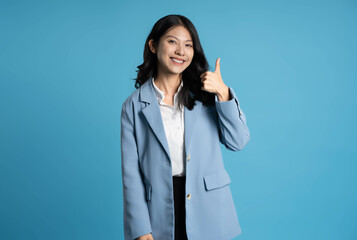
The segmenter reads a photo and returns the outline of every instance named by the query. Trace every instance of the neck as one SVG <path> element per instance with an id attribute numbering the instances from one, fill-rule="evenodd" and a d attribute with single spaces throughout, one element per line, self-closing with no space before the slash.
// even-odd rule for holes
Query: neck
<path id="1" fill-rule="evenodd" d="M 168 75 L 165 76 L 161 75 L 157 74 L 159 75 L 154 79 L 155 84 L 159 89 L 165 93 L 165 96 L 170 96 L 175 94 L 179 87 L 181 83 L 182 79 L 182 74 Z"/>

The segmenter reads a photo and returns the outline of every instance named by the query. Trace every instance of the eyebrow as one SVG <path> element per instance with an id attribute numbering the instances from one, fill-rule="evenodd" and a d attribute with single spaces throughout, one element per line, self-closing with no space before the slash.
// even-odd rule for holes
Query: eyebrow
<path id="1" fill-rule="evenodd" d="M 172 37 L 178 39 L 177 37 L 170 35 L 165 38 L 165 39 L 169 37 Z M 185 41 L 189 41 L 194 42 L 192 40 L 187 40 Z"/>

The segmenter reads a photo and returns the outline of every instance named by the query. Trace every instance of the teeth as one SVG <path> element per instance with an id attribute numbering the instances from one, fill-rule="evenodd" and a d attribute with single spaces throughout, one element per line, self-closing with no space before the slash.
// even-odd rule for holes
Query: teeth
<path id="1" fill-rule="evenodd" d="M 177 63 L 183 63 L 183 61 L 180 61 L 172 58 L 173 61 Z"/>

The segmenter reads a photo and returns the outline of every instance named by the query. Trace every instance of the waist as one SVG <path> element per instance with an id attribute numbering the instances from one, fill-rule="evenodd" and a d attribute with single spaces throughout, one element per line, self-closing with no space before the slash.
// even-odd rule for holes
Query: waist
<path id="1" fill-rule="evenodd" d="M 185 178 L 187 176 L 183 175 L 174 175 L 173 178 Z"/>
<path id="2" fill-rule="evenodd" d="M 180 175 L 176 175 L 172 177 L 175 183 L 176 182 L 180 182 L 181 181 L 182 182 L 186 180 L 186 176 L 184 175 L 178 176 Z"/>

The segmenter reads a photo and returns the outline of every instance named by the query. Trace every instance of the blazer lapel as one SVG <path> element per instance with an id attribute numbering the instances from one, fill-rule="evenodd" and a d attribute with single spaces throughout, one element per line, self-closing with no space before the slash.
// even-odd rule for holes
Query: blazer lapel
<path id="1" fill-rule="evenodd" d="M 152 78 L 149 78 L 140 88 L 140 93 L 139 100 L 148 104 L 142 109 L 142 112 L 147 121 L 167 155 L 170 160 L 170 153 L 165 131 L 162 118 L 160 109 L 154 89 L 152 85 Z M 197 117 L 201 110 L 202 103 L 196 100 L 196 104 L 193 110 L 191 111 L 184 106 L 184 133 L 185 147 L 187 153 L 189 148 Z"/>

